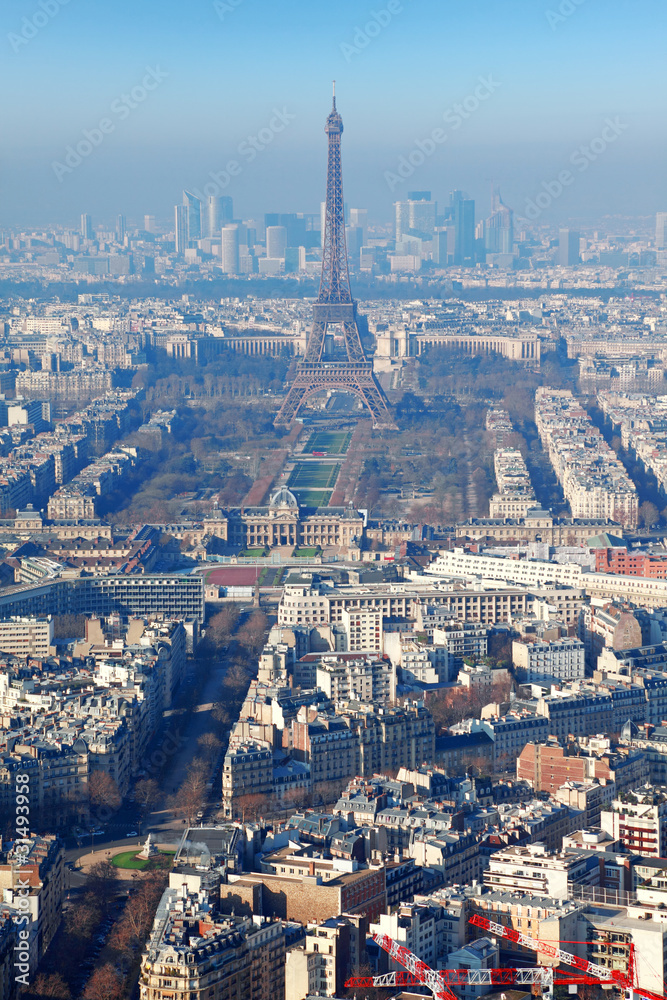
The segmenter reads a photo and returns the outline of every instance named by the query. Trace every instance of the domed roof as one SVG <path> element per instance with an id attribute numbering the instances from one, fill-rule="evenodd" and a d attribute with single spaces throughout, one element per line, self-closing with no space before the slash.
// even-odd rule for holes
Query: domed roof
<path id="1" fill-rule="evenodd" d="M 287 507 L 293 509 L 298 509 L 298 503 L 295 496 L 286 486 L 282 486 L 270 499 L 270 507 L 274 508 L 279 507 Z"/>
<path id="2" fill-rule="evenodd" d="M 630 718 L 622 727 L 620 735 L 623 740 L 630 740 L 636 736 L 640 732 L 637 726 Z"/>

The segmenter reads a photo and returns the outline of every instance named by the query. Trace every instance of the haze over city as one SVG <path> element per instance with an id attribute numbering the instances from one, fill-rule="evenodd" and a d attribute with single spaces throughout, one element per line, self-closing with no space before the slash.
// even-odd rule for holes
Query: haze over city
<path id="1" fill-rule="evenodd" d="M 146 212 L 162 219 L 180 188 L 204 187 L 210 171 L 222 170 L 244 140 L 267 125 L 276 106 L 294 116 L 287 128 L 238 176 L 224 193 L 235 198 L 244 217 L 267 211 L 315 211 L 321 199 L 321 147 L 315 140 L 332 78 L 336 78 L 346 123 L 346 184 L 351 203 L 366 204 L 377 222 L 390 217 L 392 197 L 382 176 L 441 124 L 445 113 L 473 93 L 481 76 L 495 79 L 499 88 L 458 129 L 446 124 L 449 139 L 419 170 L 413 187 L 433 189 L 439 199 L 458 187 L 487 202 L 494 179 L 518 213 L 540 185 L 566 167 L 573 150 L 597 137 L 609 116 L 628 125 L 620 140 L 551 212 L 554 219 L 652 214 L 665 191 L 664 163 L 666 140 L 662 109 L 666 70 L 661 55 L 667 15 L 660 0 L 640 0 L 630 8 L 620 0 L 562 4 L 529 0 L 474 0 L 465 4 L 426 0 L 364 6 L 350 0 L 335 5 L 261 0 L 221 3 L 199 0 L 186 6 L 173 2 L 52 2 L 44 26 L 24 26 L 34 11 L 26 4 L 6 3 L 0 13 L 5 50 L 2 69 L 5 92 L 13 95 L 3 106 L 2 224 L 65 223 L 85 210 L 110 221 L 120 211 L 137 221 Z M 50 165 L 106 115 L 115 99 L 140 84 L 148 66 L 161 68 L 166 78 L 125 120 L 113 115 L 115 130 L 74 175 L 59 183 Z"/>

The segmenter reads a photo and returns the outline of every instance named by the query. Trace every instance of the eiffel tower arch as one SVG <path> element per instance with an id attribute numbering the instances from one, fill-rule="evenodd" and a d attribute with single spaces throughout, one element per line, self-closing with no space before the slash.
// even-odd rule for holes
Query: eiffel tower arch
<path id="1" fill-rule="evenodd" d="M 274 423 L 276 427 L 289 426 L 305 400 L 321 392 L 334 389 L 351 393 L 361 400 L 372 414 L 374 428 L 396 429 L 389 411 L 386 397 L 373 372 L 372 365 L 366 358 L 357 325 L 356 306 L 351 293 L 346 242 L 341 157 L 342 118 L 337 110 L 334 86 L 333 106 L 324 128 L 328 138 L 328 162 L 325 223 L 321 280 L 317 303 L 313 306 L 313 324 L 307 343 L 304 361 L 298 363 L 296 375 Z M 326 338 L 329 327 L 341 328 L 346 357 L 327 359 L 325 353 Z"/>

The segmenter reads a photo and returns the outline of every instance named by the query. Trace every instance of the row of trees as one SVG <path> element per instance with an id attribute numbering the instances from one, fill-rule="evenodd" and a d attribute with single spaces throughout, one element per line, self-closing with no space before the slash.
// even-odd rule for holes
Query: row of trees
<path id="1" fill-rule="evenodd" d="M 80 967 L 102 922 L 108 917 L 117 892 L 118 870 L 107 860 L 92 866 L 88 873 L 83 897 L 68 909 L 60 938 L 49 951 L 47 958 L 48 968 L 38 974 L 31 986 L 22 995 L 22 1000 L 41 1000 L 48 997 L 57 1000 L 71 1000 Z M 122 1000 L 125 996 L 147 935 L 151 928 L 160 898 L 167 884 L 167 874 L 163 871 L 152 871 L 137 875 L 122 913 L 111 928 L 106 945 L 106 962 L 92 972 L 81 994 L 83 1000 Z"/>
<path id="2" fill-rule="evenodd" d="M 264 645 L 270 623 L 265 613 L 258 608 L 239 626 L 240 610 L 236 604 L 228 604 L 211 617 L 204 637 L 197 648 L 197 658 L 205 675 L 209 674 L 212 664 L 224 656 L 233 643 L 234 652 L 229 657 L 219 698 L 212 707 L 211 714 L 217 730 L 204 733 L 198 738 L 198 751 L 188 767 L 184 780 L 169 801 L 169 805 L 174 814 L 191 824 L 203 809 L 207 800 L 207 784 L 212 774 L 213 768 L 227 734 L 236 721 L 251 679 L 256 676 L 258 658 Z"/>

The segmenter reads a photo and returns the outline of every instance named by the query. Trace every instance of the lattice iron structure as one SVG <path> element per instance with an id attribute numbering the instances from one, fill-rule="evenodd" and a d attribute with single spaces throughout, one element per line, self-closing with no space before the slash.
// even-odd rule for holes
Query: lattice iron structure
<path id="1" fill-rule="evenodd" d="M 347 988 L 426 986 L 435 1000 L 459 1000 L 451 987 L 472 986 L 531 986 L 544 998 L 553 998 L 554 984 L 574 987 L 586 984 L 623 991 L 626 1000 L 665 1000 L 665 996 L 638 987 L 634 947 L 631 943 L 627 973 L 609 969 L 578 957 L 549 942 L 540 941 L 475 913 L 469 922 L 497 937 L 508 939 L 531 950 L 545 953 L 562 965 L 574 967 L 575 972 L 558 968 L 540 966 L 529 968 L 455 969 L 434 970 L 405 947 L 387 935 L 375 933 L 372 938 L 392 959 L 401 965 L 404 969 L 369 977 L 353 977 L 345 982 Z"/>
<path id="2" fill-rule="evenodd" d="M 308 339 L 304 361 L 298 364 L 295 378 L 274 422 L 275 426 L 289 426 L 304 402 L 321 391 L 335 389 L 352 393 L 362 400 L 372 414 L 374 428 L 396 429 L 389 412 L 386 398 L 374 375 L 371 362 L 366 359 L 357 324 L 356 306 L 351 293 L 346 243 L 341 155 L 342 118 L 337 110 L 334 85 L 333 105 L 324 129 L 328 137 L 328 160 L 326 206 L 321 279 L 318 299 L 313 308 L 313 325 Z M 325 356 L 326 337 L 329 326 L 342 327 L 346 360 L 327 360 Z"/>

